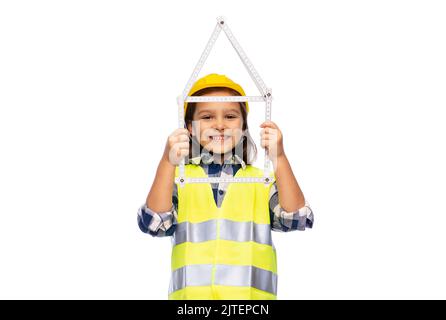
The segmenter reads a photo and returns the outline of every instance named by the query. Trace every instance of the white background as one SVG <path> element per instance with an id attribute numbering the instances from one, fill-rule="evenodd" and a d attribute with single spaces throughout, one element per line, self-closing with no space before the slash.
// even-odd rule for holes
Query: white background
<path id="1" fill-rule="evenodd" d="M 278 299 L 446 298 L 445 226 L 446 222 L 445 186 L 446 28 L 446 7 L 443 1 L 279 1 L 244 1 L 1 1 L 0 11 L 0 298 L 166 299 L 170 273 L 170 239 L 152 237 L 139 231 L 135 217 L 149 190 L 168 134 L 177 127 L 176 96 L 181 93 L 216 23 L 216 16 L 224 15 L 233 32 L 274 95 L 272 117 L 284 134 L 285 150 L 301 186 L 314 211 L 316 222 L 311 231 L 272 234 L 278 253 Z M 257 94 L 245 70 L 222 33 L 201 76 L 209 72 L 223 73 L 241 84 L 249 94 Z M 263 106 L 251 104 L 250 117 L 263 114 Z M 258 123 L 252 122 L 253 136 L 258 138 Z"/>

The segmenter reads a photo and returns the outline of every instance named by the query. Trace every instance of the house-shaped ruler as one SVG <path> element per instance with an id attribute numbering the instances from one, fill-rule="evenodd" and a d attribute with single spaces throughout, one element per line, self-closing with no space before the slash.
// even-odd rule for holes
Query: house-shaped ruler
<path id="1" fill-rule="evenodd" d="M 267 87 L 259 75 L 229 28 L 227 23 L 223 17 L 218 17 L 216 26 L 191 76 L 182 94 L 177 98 L 178 108 L 178 124 L 179 128 L 184 128 L 184 103 L 187 102 L 248 102 L 265 102 L 265 120 L 271 120 L 271 110 L 272 96 L 271 89 Z M 222 30 L 223 30 L 248 72 L 260 92 L 260 96 L 188 96 L 188 95 L 200 72 L 209 54 L 219 35 Z M 185 176 L 185 162 L 184 157 L 179 165 L 179 175 L 175 180 L 182 188 L 185 183 L 254 183 L 252 182 L 262 183 L 266 186 L 274 180 L 273 176 L 270 171 L 270 167 L 266 149 L 265 148 L 264 167 L 264 172 L 263 177 L 248 178 L 238 177 L 223 178 L 219 177 L 195 178 Z"/>

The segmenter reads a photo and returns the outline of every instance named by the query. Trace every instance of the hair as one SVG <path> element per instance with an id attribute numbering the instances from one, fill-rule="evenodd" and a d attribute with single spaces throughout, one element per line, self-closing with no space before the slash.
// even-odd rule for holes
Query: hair
<path id="1" fill-rule="evenodd" d="M 243 133 L 241 139 L 238 143 L 243 143 L 243 154 L 242 159 L 246 164 L 250 164 L 254 162 L 257 156 L 257 149 L 255 143 L 252 138 L 249 132 L 247 119 L 246 102 L 239 102 L 241 112 L 243 121 L 242 129 Z M 225 90 L 229 92 L 233 95 L 240 96 L 238 92 L 232 89 L 224 87 L 210 87 L 199 90 L 191 96 L 201 96 L 212 93 L 218 91 Z M 193 118 L 196 108 L 196 102 L 189 102 L 187 108 L 185 115 L 185 127 L 190 124 L 192 125 Z M 192 144 L 197 142 L 199 146 L 200 154 L 201 154 L 203 147 L 194 137 L 189 140 L 189 158 L 193 157 L 192 156 Z M 234 155 L 234 149 L 237 147 L 233 146 L 235 147 L 231 151 Z M 208 151 L 211 153 L 213 151 Z"/>

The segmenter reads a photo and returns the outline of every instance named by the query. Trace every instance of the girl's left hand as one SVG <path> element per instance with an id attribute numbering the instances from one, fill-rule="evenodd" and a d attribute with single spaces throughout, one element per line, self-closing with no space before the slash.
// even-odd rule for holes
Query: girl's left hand
<path id="1" fill-rule="evenodd" d="M 273 122 L 269 120 L 262 123 L 259 127 L 263 128 L 260 133 L 261 137 L 261 147 L 266 148 L 269 159 L 274 163 L 276 163 L 276 159 L 284 155 L 283 140 L 283 136 L 281 131 L 277 125 Z"/>

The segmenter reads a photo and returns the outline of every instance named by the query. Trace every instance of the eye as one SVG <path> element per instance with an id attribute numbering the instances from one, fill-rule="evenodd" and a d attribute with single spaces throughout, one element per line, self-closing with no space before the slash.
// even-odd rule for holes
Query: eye
<path id="1" fill-rule="evenodd" d="M 202 117 L 201 118 L 201 119 L 206 120 L 207 120 L 211 119 L 211 116 L 207 115 Z"/>
<path id="2" fill-rule="evenodd" d="M 231 119 L 235 119 L 239 117 L 236 115 L 227 115 L 227 118 Z"/>

